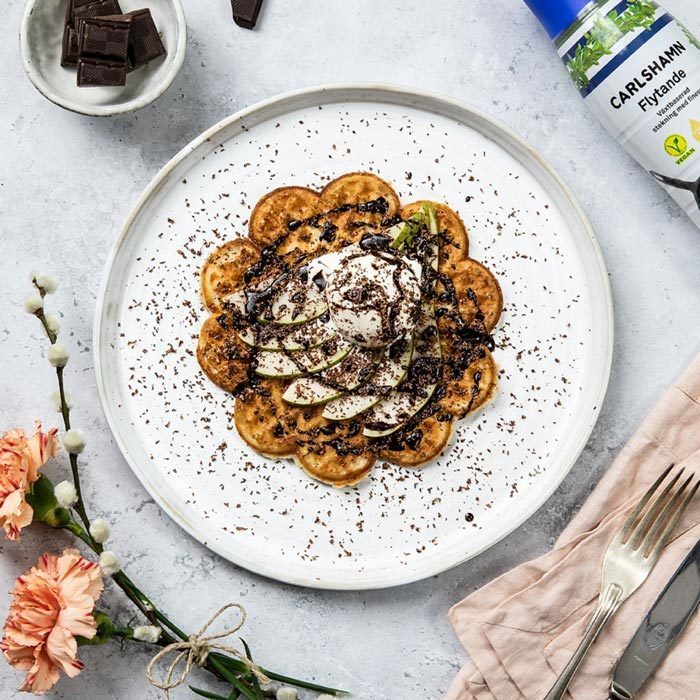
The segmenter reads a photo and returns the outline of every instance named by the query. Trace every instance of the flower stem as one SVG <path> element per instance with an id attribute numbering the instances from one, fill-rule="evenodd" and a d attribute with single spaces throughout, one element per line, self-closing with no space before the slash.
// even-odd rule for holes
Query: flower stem
<path id="1" fill-rule="evenodd" d="M 137 641 L 133 636 L 133 629 L 124 627 L 114 626 L 112 632 L 112 636 L 115 637 Z"/>
<path id="2" fill-rule="evenodd" d="M 52 345 L 57 341 L 57 336 L 49 327 L 42 307 L 35 312 L 35 314 L 40 321 Z M 42 299 L 45 295 L 41 289 L 39 289 Z"/>
<path id="3" fill-rule="evenodd" d="M 123 571 L 119 571 L 112 577 L 115 582 L 152 625 L 159 622 L 184 641 L 188 637 L 166 617 L 131 580 Z M 73 519 L 66 527 L 98 555 L 102 553 L 105 548 L 90 535 L 90 521 L 83 499 L 80 480 L 77 455 L 70 452 L 69 457 L 73 481 L 76 490 L 77 500 L 73 507 L 82 522 L 82 526 Z M 66 431 L 71 430 L 70 409 L 67 402 L 64 381 L 64 367 L 56 367 L 60 401 L 60 407 L 64 425 Z M 36 314 L 45 330 L 52 344 L 56 341 L 56 335 L 49 328 L 41 308 Z M 169 643 L 175 640 L 165 630 L 162 638 Z"/>
<path id="4" fill-rule="evenodd" d="M 61 406 L 61 412 L 63 419 L 65 430 L 69 430 L 71 426 L 70 421 L 70 410 L 67 404 L 64 386 L 63 371 L 64 367 L 56 367 L 58 381 Z"/>
<path id="5" fill-rule="evenodd" d="M 134 602 L 138 601 L 137 605 L 141 611 L 152 624 L 160 622 L 182 640 L 187 640 L 187 635 L 169 620 L 166 615 L 159 610 L 154 604 L 131 580 L 123 571 L 119 571 L 113 577 L 115 581 L 131 598 Z M 168 637 L 171 642 L 176 640 L 164 631 L 164 637 Z"/>
<path id="6" fill-rule="evenodd" d="M 161 627 L 161 635 L 156 645 L 163 647 L 176 642 L 178 638 L 183 641 L 188 640 L 188 635 L 171 622 L 133 582 L 121 569 L 112 576 L 113 580 L 150 623 Z M 244 678 L 249 672 L 249 666 L 239 660 L 213 651 L 203 667 L 220 680 L 227 682 L 248 698 L 255 700 L 259 695 L 259 687 L 256 692 L 247 683 Z M 73 508 L 80 518 L 82 525 L 73 518 L 63 527 L 68 530 L 83 542 L 94 552 L 99 555 L 104 551 L 102 544 L 95 541 L 90 532 L 90 520 L 84 503 L 81 489 L 77 455 L 70 452 L 69 457 L 72 475 L 77 497 Z M 302 687 L 332 694 L 346 694 L 341 691 L 260 669 L 270 678 Z M 66 432 L 71 429 L 70 414 L 64 384 L 63 367 L 56 367 L 60 400 L 60 410 Z M 49 327 L 42 308 L 35 313 L 41 322 L 52 345 L 56 342 L 57 336 Z M 136 641 L 130 628 L 114 627 L 113 636 Z M 39 288 L 40 294 L 44 297 L 43 289 Z M 242 675 L 239 679 L 235 674 Z"/>
<path id="7" fill-rule="evenodd" d="M 89 521 L 82 497 L 78 470 L 77 455 L 71 453 L 69 457 L 74 485 L 78 496 L 77 504 L 73 507 L 79 515 L 85 527 L 89 532 Z M 71 427 L 70 418 L 70 409 L 67 402 L 64 385 L 63 367 L 56 367 L 56 371 L 58 382 L 60 401 L 60 410 L 63 420 L 65 431 L 69 431 Z M 54 344 L 57 339 L 57 335 L 49 327 L 42 307 L 35 314 L 40 321 L 51 343 Z M 43 289 L 39 288 L 42 298 L 44 297 Z"/>
<path id="8" fill-rule="evenodd" d="M 77 496 L 77 501 L 74 507 L 88 532 L 91 542 L 99 548 L 98 554 L 102 551 L 101 545 L 95 542 L 89 534 L 90 523 L 83 501 L 79 476 L 77 455 L 73 453 L 69 453 L 69 458 L 73 480 Z M 58 380 L 61 409 L 64 425 L 66 431 L 70 430 L 71 426 L 70 419 L 70 410 L 67 403 L 64 386 L 63 367 L 57 367 L 56 370 Z"/>
<path id="9" fill-rule="evenodd" d="M 155 624 L 159 621 L 183 640 L 187 638 L 164 614 L 159 611 L 146 595 L 142 593 L 122 570 L 113 575 L 114 582 L 119 586 L 150 623 Z M 103 548 L 93 540 L 78 522 L 71 520 L 65 527 L 95 552 L 99 554 Z M 176 640 L 164 630 L 161 638 L 167 643 L 171 643 Z"/>

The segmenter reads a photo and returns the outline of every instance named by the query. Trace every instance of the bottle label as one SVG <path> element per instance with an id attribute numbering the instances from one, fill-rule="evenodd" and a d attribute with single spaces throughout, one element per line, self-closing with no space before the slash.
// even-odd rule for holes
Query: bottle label
<path id="1" fill-rule="evenodd" d="M 700 227 L 700 41 L 663 9 L 649 0 L 599 0 L 598 6 L 558 41 L 559 53 L 572 79 L 590 107 L 606 128 L 658 181 L 662 183 L 696 223 Z"/>

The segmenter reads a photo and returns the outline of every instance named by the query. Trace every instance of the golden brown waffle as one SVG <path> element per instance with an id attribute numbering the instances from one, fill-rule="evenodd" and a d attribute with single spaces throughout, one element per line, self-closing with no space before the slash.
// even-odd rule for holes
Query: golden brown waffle
<path id="1" fill-rule="evenodd" d="M 335 179 L 319 192 L 299 187 L 284 187 L 268 193 L 257 204 L 250 217 L 248 237 L 230 241 L 212 253 L 201 271 L 202 295 L 207 309 L 213 314 L 205 322 L 200 333 L 197 358 L 208 377 L 224 390 L 237 392 L 234 419 L 239 434 L 253 450 L 270 457 L 292 457 L 305 472 L 317 480 L 338 487 L 353 485 L 365 479 L 378 457 L 402 466 L 418 467 L 437 457 L 449 443 L 456 420 L 483 406 L 494 394 L 497 378 L 496 365 L 488 348 L 480 344 L 464 370 L 443 377 L 443 392 L 435 410 L 410 428 L 408 436 L 400 443 L 384 442 L 380 449 L 373 440 L 362 435 L 362 417 L 335 423 L 322 417 L 323 406 L 299 407 L 288 405 L 281 397 L 289 382 L 284 380 L 260 380 L 253 389 L 238 390 L 247 381 L 250 351 L 237 337 L 226 308 L 226 297 L 243 287 L 245 274 L 259 259 L 264 248 L 274 245 L 276 254 L 292 261 L 310 255 L 317 256 L 361 240 L 368 230 L 381 230 L 383 221 L 397 217 L 406 218 L 419 210 L 423 202 L 414 202 L 401 208 L 398 196 L 387 182 L 370 173 L 351 173 Z M 440 242 L 438 296 L 452 295 L 465 322 L 482 330 L 485 338 L 497 323 L 503 304 L 501 289 L 491 271 L 469 257 L 469 235 L 459 215 L 444 204 L 431 203 L 437 211 Z M 447 315 L 438 318 L 442 349 L 448 360 L 455 351 L 451 338 L 457 320 Z M 380 212 L 344 206 L 371 202 L 381 198 L 387 202 L 387 211 Z M 458 366 L 456 354 L 454 362 L 445 365 Z M 331 235 L 318 235 L 323 231 L 331 231 Z"/>

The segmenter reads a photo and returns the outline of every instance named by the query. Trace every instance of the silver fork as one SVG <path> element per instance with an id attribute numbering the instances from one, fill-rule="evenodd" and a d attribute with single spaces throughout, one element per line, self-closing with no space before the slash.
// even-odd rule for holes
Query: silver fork
<path id="1" fill-rule="evenodd" d="M 620 606 L 645 580 L 658 559 L 668 537 L 678 522 L 700 486 L 700 481 L 691 487 L 695 474 L 690 474 L 680 486 L 676 488 L 684 469 L 678 469 L 643 515 L 645 509 L 661 485 L 671 473 L 674 465 L 670 465 L 659 477 L 641 499 L 608 546 L 603 563 L 601 591 L 596 608 L 587 626 L 579 646 L 544 700 L 559 700 L 564 697 L 566 690 L 589 649 L 605 625 Z"/>

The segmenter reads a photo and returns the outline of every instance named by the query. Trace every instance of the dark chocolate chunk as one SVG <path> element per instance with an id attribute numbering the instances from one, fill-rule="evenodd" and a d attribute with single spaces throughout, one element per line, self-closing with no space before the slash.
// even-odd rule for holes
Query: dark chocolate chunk
<path id="1" fill-rule="evenodd" d="M 73 25 L 78 31 L 80 28 L 80 22 L 85 19 L 95 17 L 101 17 L 111 15 L 121 15 L 122 11 L 120 6 L 118 0 L 92 0 L 94 1 L 78 6 L 77 4 L 73 11 Z"/>
<path id="2" fill-rule="evenodd" d="M 72 66 L 77 65 L 79 49 L 78 46 L 78 33 L 76 29 L 72 27 L 66 26 L 64 30 L 62 50 L 61 63 L 62 66 Z"/>
<path id="3" fill-rule="evenodd" d="M 136 69 L 165 54 L 166 50 L 149 9 L 145 8 L 127 13 L 125 16 L 130 18 L 131 24 L 128 52 L 130 70 Z"/>
<path id="4" fill-rule="evenodd" d="M 127 71 L 125 62 L 106 61 L 89 58 L 78 58 L 77 85 L 81 87 L 104 86 L 124 86 L 126 83 Z"/>
<path id="5" fill-rule="evenodd" d="M 74 13 L 77 8 L 86 6 L 101 1 L 99 0 L 68 0 L 66 7 L 65 27 L 75 28 L 74 19 Z"/>
<path id="6" fill-rule="evenodd" d="M 239 26 L 249 29 L 253 29 L 256 24 L 263 0 L 231 0 L 233 16 L 234 22 Z"/>
<path id="7" fill-rule="evenodd" d="M 86 8 L 91 5 L 99 6 L 101 12 L 103 0 L 68 0 L 66 7 L 65 23 L 64 30 L 62 48 L 61 65 L 66 66 L 77 65 L 78 53 L 78 32 L 75 23 L 75 11 L 80 7 L 82 12 Z"/>
<path id="8" fill-rule="evenodd" d="M 79 35 L 79 58 L 93 58 L 123 63 L 127 63 L 130 28 L 130 22 L 126 20 L 99 17 L 80 20 Z"/>

